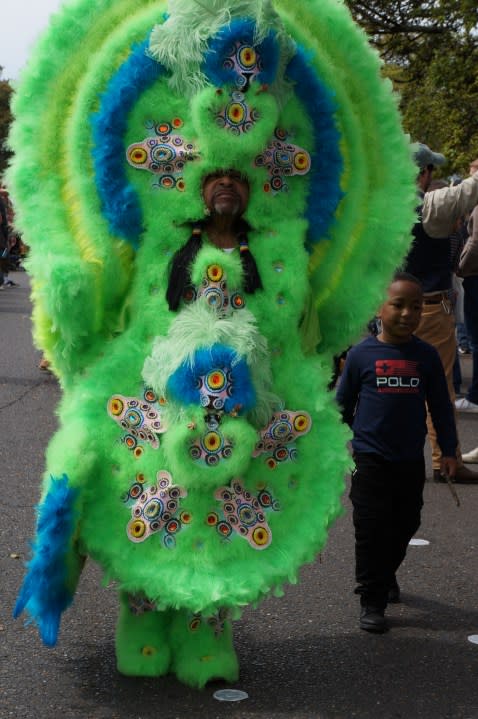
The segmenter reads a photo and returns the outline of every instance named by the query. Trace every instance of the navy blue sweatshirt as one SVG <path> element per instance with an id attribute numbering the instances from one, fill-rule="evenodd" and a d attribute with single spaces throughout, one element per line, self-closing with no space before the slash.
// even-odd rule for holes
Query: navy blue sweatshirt
<path id="1" fill-rule="evenodd" d="M 386 461 L 403 461 L 422 459 L 427 430 L 426 421 L 426 402 L 429 408 L 437 435 L 437 439 L 443 456 L 456 456 L 457 436 L 453 408 L 450 400 L 444 371 L 438 354 L 434 347 L 412 335 L 411 341 L 401 344 L 392 344 L 381 342 L 375 337 L 369 337 L 351 349 L 348 355 L 337 393 L 337 401 L 341 407 L 344 421 L 351 426 L 354 434 L 352 444 L 355 453 L 379 453 Z"/>

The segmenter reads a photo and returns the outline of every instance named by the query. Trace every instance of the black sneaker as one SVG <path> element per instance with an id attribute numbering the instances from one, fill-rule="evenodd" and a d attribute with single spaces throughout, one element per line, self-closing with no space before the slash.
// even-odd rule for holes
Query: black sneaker
<path id="1" fill-rule="evenodd" d="M 376 633 L 384 633 L 388 628 L 386 620 L 384 616 L 384 609 L 372 606 L 362 606 L 361 609 L 359 626 L 363 630 Z"/>

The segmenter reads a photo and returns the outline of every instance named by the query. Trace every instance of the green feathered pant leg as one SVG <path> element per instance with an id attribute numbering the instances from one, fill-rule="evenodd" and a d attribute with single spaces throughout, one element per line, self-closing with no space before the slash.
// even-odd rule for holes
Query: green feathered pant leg
<path id="1" fill-rule="evenodd" d="M 172 655 L 171 669 L 180 681 L 195 688 L 203 688 L 207 682 L 217 678 L 230 682 L 237 681 L 239 674 L 239 663 L 233 644 L 232 622 L 220 612 L 217 616 L 205 618 L 200 615 L 194 615 L 184 610 L 178 610 L 173 613 L 170 629 L 170 643 Z"/>
<path id="2" fill-rule="evenodd" d="M 120 592 L 120 611 L 116 630 L 115 645 L 118 671 L 122 674 L 132 676 L 160 676 L 169 672 L 171 656 L 168 640 L 168 628 L 171 620 L 170 611 L 159 611 L 141 608 L 138 610 L 128 594 Z"/>

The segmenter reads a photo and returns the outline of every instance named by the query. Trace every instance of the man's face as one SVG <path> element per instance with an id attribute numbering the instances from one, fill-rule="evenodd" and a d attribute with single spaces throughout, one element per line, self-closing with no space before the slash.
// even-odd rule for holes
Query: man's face
<path id="1" fill-rule="evenodd" d="M 249 197 L 249 186 L 247 181 L 237 170 L 230 169 L 213 173 L 206 177 L 203 186 L 203 198 L 207 208 L 212 213 L 219 215 L 239 216 L 243 214 L 247 206 Z"/>
<path id="2" fill-rule="evenodd" d="M 469 169 L 469 174 L 472 175 L 476 172 L 478 171 L 478 162 L 474 162 L 470 164 Z"/>
<path id="3" fill-rule="evenodd" d="M 429 188 L 433 178 L 433 173 L 434 167 L 425 167 L 420 173 L 418 180 L 418 185 L 419 183 L 420 188 L 423 192 L 427 192 Z"/>

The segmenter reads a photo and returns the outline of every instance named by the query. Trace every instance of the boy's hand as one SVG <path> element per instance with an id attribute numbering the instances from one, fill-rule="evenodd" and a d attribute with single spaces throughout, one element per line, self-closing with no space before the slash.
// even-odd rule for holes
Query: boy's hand
<path id="1" fill-rule="evenodd" d="M 440 464 L 440 471 L 441 475 L 445 477 L 447 481 L 448 486 L 458 508 L 460 505 L 460 501 L 453 482 L 456 474 L 457 465 L 457 461 L 455 457 L 450 457 L 442 456 Z"/>
<path id="2" fill-rule="evenodd" d="M 450 457 L 442 456 L 440 464 L 440 473 L 444 476 L 451 479 L 455 478 L 457 466 L 457 461 L 455 457 Z"/>

